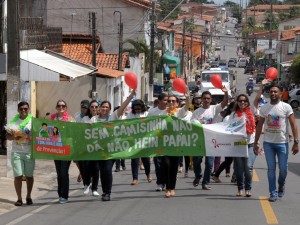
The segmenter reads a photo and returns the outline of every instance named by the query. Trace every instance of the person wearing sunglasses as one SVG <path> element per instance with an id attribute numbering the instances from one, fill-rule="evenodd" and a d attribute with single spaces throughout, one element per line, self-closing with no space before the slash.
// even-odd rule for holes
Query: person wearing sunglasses
<path id="1" fill-rule="evenodd" d="M 23 206 L 22 193 L 22 179 L 24 175 L 26 179 L 27 192 L 26 199 L 26 204 L 29 205 L 33 204 L 31 196 L 34 180 L 33 176 L 33 172 L 35 167 L 35 160 L 31 156 L 30 134 L 31 128 L 31 120 L 32 116 L 29 113 L 30 110 L 28 102 L 23 101 L 18 104 L 18 113 L 9 123 L 5 128 L 7 133 L 7 140 L 12 141 L 11 162 L 13 171 L 14 179 L 14 183 L 15 189 L 17 196 L 17 201 L 13 204 L 16 206 Z"/>
<path id="2" fill-rule="evenodd" d="M 72 161 L 66 160 L 54 160 L 57 176 L 58 188 L 57 190 L 59 198 L 59 203 L 63 204 L 68 202 L 69 194 L 69 169 L 71 162 Z M 52 114 L 51 113 L 50 120 L 54 120 L 66 122 L 75 122 L 75 119 L 68 113 L 67 108 L 67 103 L 63 100 L 58 100 L 56 106 L 56 112 Z"/>
<path id="3" fill-rule="evenodd" d="M 178 169 L 179 163 L 179 158 L 181 157 L 175 156 L 164 156 L 163 159 L 163 170 L 165 179 L 166 187 L 165 197 L 169 198 L 175 196 L 175 190 L 177 178 Z M 179 109 L 178 107 L 179 105 L 179 98 L 173 95 L 168 96 L 168 103 L 166 111 L 167 113 L 175 116 L 179 118 L 183 119 L 188 116 L 189 104 L 189 96 L 187 91 L 185 94 L 187 104 L 183 107 Z"/>
<path id="4" fill-rule="evenodd" d="M 98 197 L 99 193 L 97 192 L 98 188 L 99 179 L 100 173 L 99 168 L 100 170 L 99 164 L 99 160 L 84 160 L 79 162 L 82 166 L 82 170 L 81 168 L 82 173 L 83 183 L 84 187 L 83 194 L 87 195 L 90 191 L 90 188 L 92 191 L 92 196 Z M 96 100 L 92 100 L 88 106 L 87 115 L 82 118 L 82 122 L 88 123 L 92 123 L 92 118 L 98 116 L 98 112 L 99 104 Z"/>
<path id="5" fill-rule="evenodd" d="M 246 94 L 241 94 L 237 97 L 237 101 L 235 109 L 231 115 L 229 121 L 238 118 L 245 118 L 246 129 L 248 146 L 248 151 L 249 157 L 234 157 L 234 172 L 236 176 L 238 191 L 236 196 L 240 197 L 243 196 L 243 190 L 245 189 L 245 197 L 251 197 L 252 195 L 251 191 L 252 187 L 252 175 L 254 162 L 256 157 L 253 151 L 253 146 L 255 135 L 255 130 L 256 128 L 255 123 L 255 119 L 254 115 L 252 111 L 255 110 L 250 108 L 250 103 L 248 98 Z"/>
<path id="6" fill-rule="evenodd" d="M 228 91 L 224 85 L 221 90 L 224 92 L 224 97 L 222 102 L 216 105 L 211 105 L 212 100 L 212 96 L 210 92 L 208 91 L 204 91 L 201 96 L 202 106 L 193 112 L 193 114 L 191 120 L 192 121 L 200 122 L 202 124 L 212 124 L 216 122 L 216 120 L 217 116 L 228 103 Z M 205 190 L 211 190 L 211 187 L 207 185 L 209 184 L 213 166 L 214 158 L 214 157 L 209 156 L 211 157 L 205 157 L 205 167 L 204 174 L 202 182 L 202 189 Z M 194 156 L 193 159 L 193 165 L 195 176 L 195 178 L 193 182 L 193 186 L 196 187 L 199 185 L 200 180 L 202 176 L 201 171 L 201 165 L 203 157 L 204 156 Z"/>

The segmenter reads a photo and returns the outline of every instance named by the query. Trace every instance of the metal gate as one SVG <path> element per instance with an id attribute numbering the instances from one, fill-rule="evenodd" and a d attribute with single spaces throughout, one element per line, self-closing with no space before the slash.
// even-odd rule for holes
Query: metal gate
<path id="1" fill-rule="evenodd" d="M 6 133 L 4 128 L 4 124 L 5 126 L 7 122 L 6 121 L 7 116 L 6 115 L 7 104 L 6 93 L 6 81 L 0 81 L 0 155 L 5 155 L 7 154 L 6 143 Z"/>

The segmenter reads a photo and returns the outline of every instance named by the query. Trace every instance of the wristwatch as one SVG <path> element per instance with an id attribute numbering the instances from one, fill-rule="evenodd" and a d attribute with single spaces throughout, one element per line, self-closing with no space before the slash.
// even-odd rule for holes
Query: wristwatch
<path id="1" fill-rule="evenodd" d="M 295 139 L 294 142 L 294 144 L 299 144 L 299 140 L 297 139 Z"/>

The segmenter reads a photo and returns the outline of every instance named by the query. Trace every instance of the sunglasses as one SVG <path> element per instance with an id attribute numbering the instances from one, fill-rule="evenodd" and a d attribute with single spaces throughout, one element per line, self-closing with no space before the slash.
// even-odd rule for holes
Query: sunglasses
<path id="1" fill-rule="evenodd" d="M 66 105 L 57 105 L 57 108 L 66 108 Z"/>
<path id="2" fill-rule="evenodd" d="M 134 108 L 135 111 L 141 111 L 143 109 L 139 108 Z"/>
<path id="3" fill-rule="evenodd" d="M 88 107 L 80 107 L 83 109 L 88 109 Z"/>
<path id="4" fill-rule="evenodd" d="M 19 108 L 19 111 L 28 111 L 29 108 L 25 107 L 27 108 Z"/>
<path id="5" fill-rule="evenodd" d="M 98 106 L 89 106 L 92 108 L 98 108 Z"/>
<path id="6" fill-rule="evenodd" d="M 248 101 L 246 100 L 238 100 L 239 103 L 248 103 Z"/>
<path id="7" fill-rule="evenodd" d="M 168 100 L 168 103 L 176 103 L 178 101 L 174 100 Z"/>

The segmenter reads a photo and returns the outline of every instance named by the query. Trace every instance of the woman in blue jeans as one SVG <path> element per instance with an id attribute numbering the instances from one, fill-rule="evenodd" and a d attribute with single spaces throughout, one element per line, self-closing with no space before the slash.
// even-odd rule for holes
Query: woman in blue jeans
<path id="1" fill-rule="evenodd" d="M 143 101 L 139 99 L 137 99 L 133 101 L 131 106 L 132 110 L 127 116 L 126 119 L 140 118 L 145 117 L 148 115 L 147 107 Z M 134 158 L 136 159 L 131 159 L 131 164 L 133 180 L 131 183 L 131 185 L 136 185 L 139 183 L 138 178 L 139 162 L 139 158 Z M 152 178 L 150 174 L 150 158 L 141 158 L 143 164 L 145 169 L 145 173 L 147 178 L 147 180 L 150 184 L 152 182 Z"/>
<path id="2" fill-rule="evenodd" d="M 237 181 L 238 191 L 236 196 L 240 197 L 244 195 L 243 190 L 245 189 L 245 197 L 251 197 L 252 195 L 251 191 L 252 187 L 252 177 L 253 165 L 255 160 L 255 156 L 253 150 L 253 146 L 255 135 L 255 119 L 253 113 L 251 112 L 249 98 L 244 94 L 242 94 L 237 97 L 237 102 L 235 110 L 231 115 L 230 118 L 231 119 L 245 118 L 245 122 L 247 135 L 248 149 L 249 157 L 236 157 L 234 160 L 234 167 Z"/>

